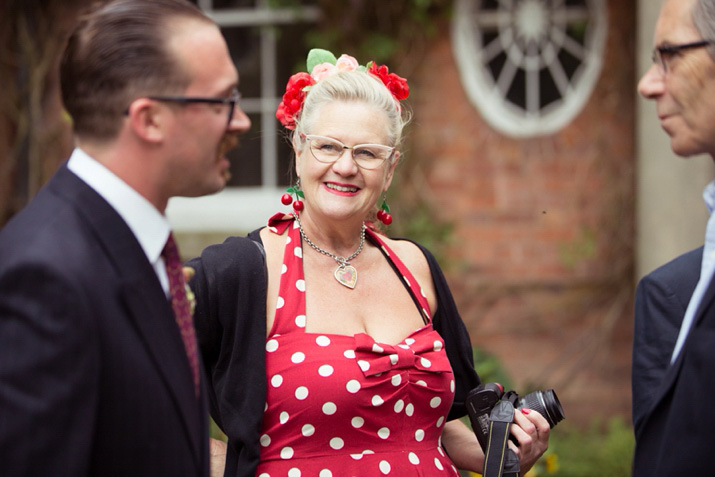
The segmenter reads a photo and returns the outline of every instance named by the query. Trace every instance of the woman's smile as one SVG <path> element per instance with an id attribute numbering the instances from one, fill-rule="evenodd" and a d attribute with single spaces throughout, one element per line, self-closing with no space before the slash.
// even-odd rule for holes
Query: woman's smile
<path id="1" fill-rule="evenodd" d="M 332 182 L 325 182 L 324 184 L 326 188 L 330 191 L 338 194 L 339 195 L 345 195 L 350 196 L 354 195 L 359 192 L 360 188 L 350 185 L 345 185 Z"/>

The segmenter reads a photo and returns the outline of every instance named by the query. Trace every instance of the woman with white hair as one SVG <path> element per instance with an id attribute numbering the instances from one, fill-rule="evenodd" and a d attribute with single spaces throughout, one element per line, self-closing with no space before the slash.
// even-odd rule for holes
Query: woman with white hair
<path id="1" fill-rule="evenodd" d="M 481 472 L 485 457 L 472 431 L 457 419 L 466 414 L 464 398 L 480 382 L 473 368 L 471 343 L 439 266 L 429 250 L 411 241 L 387 238 L 375 225 L 378 220 L 388 225 L 392 220 L 384 199 L 401 158 L 400 143 L 407 116 L 402 102 L 410 94 L 406 80 L 373 63 L 363 66 L 347 54 L 337 58 L 325 50 L 312 50 L 308 58 L 308 72 L 292 76 L 276 117 L 291 131 L 298 182 L 283 199 L 285 205 L 293 204 L 293 213 L 275 215 L 266 227 L 249 235 L 249 239 L 230 239 L 222 245 L 211 247 L 191 265 L 198 271 L 192 283 L 197 295 L 196 324 L 206 366 L 214 389 L 214 416 L 229 438 L 227 475 L 242 475 L 241 462 L 256 464 L 255 476 L 423 475 L 428 476 L 458 475 L 457 467 Z M 549 423 L 535 411 L 516 412 L 513 432 L 524 473 L 543 453 L 548 445 Z M 253 337 L 264 347 L 251 353 L 246 347 Z M 260 338 L 254 324 L 261 320 L 267 324 Z"/>

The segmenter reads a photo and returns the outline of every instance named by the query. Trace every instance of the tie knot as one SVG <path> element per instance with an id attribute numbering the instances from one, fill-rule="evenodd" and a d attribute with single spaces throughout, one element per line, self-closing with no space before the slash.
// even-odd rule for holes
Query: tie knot
<path id="1" fill-rule="evenodd" d="M 167 267 L 175 267 L 181 263 L 179 254 L 178 247 L 174 238 L 173 233 L 170 233 L 164 248 L 161 254 L 164 259 L 166 263 Z"/>

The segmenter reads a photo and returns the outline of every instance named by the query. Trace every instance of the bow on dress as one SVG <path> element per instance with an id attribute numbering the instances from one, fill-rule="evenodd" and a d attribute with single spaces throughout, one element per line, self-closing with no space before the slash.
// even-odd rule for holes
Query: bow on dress
<path id="1" fill-rule="evenodd" d="M 356 335 L 356 356 L 358 364 L 366 377 L 375 376 L 396 369 L 416 368 L 422 371 L 437 373 L 452 371 L 448 359 L 438 354 L 445 345 L 436 332 L 426 334 L 424 328 L 416 333 L 425 332 L 424 336 L 413 338 L 408 338 L 398 345 L 390 345 L 376 342 L 373 338 L 364 333 Z"/>

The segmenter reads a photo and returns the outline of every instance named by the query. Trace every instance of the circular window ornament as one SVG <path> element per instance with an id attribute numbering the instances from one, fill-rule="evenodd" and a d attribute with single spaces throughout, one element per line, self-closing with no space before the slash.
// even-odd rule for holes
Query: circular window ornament
<path id="1" fill-rule="evenodd" d="M 563 128 L 580 112 L 590 95 L 600 73 L 607 28 L 605 0 L 456 0 L 452 29 L 453 40 L 457 62 L 463 84 L 470 98 L 491 126 L 503 133 L 515 137 L 526 137 L 550 134 Z"/>

